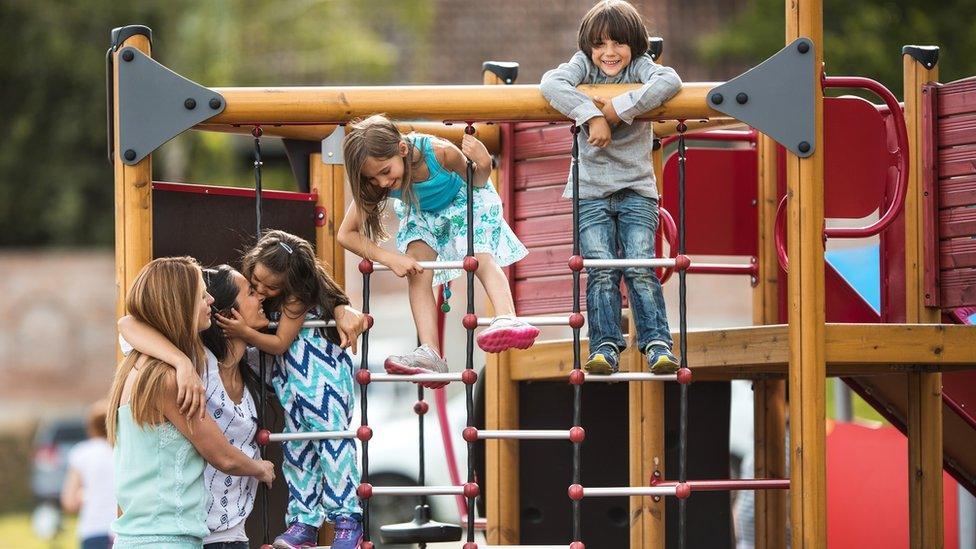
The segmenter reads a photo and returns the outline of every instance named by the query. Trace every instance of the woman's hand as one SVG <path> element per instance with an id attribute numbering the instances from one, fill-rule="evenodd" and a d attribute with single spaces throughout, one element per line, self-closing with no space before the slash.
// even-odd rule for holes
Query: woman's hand
<path id="1" fill-rule="evenodd" d="M 336 327 L 340 336 L 340 346 L 343 348 L 350 348 L 353 354 L 357 354 L 357 348 L 358 338 L 367 328 L 367 318 L 365 314 L 347 305 L 342 305 L 335 308 L 334 313 L 334 317 L 336 321 Z"/>
<path id="2" fill-rule="evenodd" d="M 397 254 L 387 261 L 381 262 L 386 266 L 397 276 L 401 278 L 410 274 L 419 274 L 424 271 L 423 267 L 413 258 L 404 254 Z"/>
<path id="3" fill-rule="evenodd" d="M 275 477 L 274 463 L 266 460 L 260 460 L 259 462 L 260 473 L 254 477 L 264 483 L 269 488 L 271 488 Z"/>
<path id="4" fill-rule="evenodd" d="M 491 157 L 485 145 L 473 135 L 465 134 L 462 138 L 461 150 L 464 155 L 479 167 L 491 167 Z"/>
<path id="5" fill-rule="evenodd" d="M 223 330 L 224 334 L 229 338 L 235 338 L 244 340 L 250 342 L 249 337 L 255 331 L 247 325 L 242 315 L 235 309 L 231 309 L 233 318 L 226 317 L 218 313 L 214 315 L 218 324 Z"/>
<path id="6" fill-rule="evenodd" d="M 188 418 L 198 417 L 203 418 L 206 412 L 206 389 L 202 379 L 196 370 L 192 362 L 188 359 L 176 366 L 176 380 L 178 393 L 177 402 L 181 413 Z"/>

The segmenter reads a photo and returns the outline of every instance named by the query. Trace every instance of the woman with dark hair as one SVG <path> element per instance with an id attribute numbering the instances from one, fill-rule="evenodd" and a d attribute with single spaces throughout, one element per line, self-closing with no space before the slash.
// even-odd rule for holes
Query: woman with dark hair
<path id="1" fill-rule="evenodd" d="M 205 388 L 207 414 L 214 420 L 230 443 L 252 459 L 258 455 L 258 448 L 254 440 L 257 429 L 255 399 L 261 389 L 260 381 L 247 361 L 247 345 L 242 339 L 226 337 L 218 325 L 214 323 L 200 333 L 205 347 L 205 368 L 202 376 Z M 208 465 L 204 473 L 204 484 L 211 497 L 206 506 L 206 523 L 211 533 L 204 539 L 205 549 L 246 549 L 249 541 L 245 533 L 245 521 L 252 510 L 258 481 L 251 477 L 230 476 Z M 211 310 L 224 316 L 234 317 L 232 310 L 252 329 L 267 328 L 268 320 L 263 311 L 261 298 L 241 274 L 228 265 L 221 265 L 215 268 L 202 270 L 207 291 L 214 299 Z M 155 330 L 131 317 L 125 317 L 119 321 L 120 334 L 133 346 L 144 353 L 177 363 L 186 356 Z"/>

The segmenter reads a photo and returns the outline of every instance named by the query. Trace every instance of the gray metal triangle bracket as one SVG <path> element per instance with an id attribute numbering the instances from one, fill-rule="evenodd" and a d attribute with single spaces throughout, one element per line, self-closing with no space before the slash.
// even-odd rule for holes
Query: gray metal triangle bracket
<path id="1" fill-rule="evenodd" d="M 710 107 L 748 124 L 757 130 L 767 135 L 799 157 L 807 157 L 813 154 L 816 142 L 815 121 L 814 86 L 819 71 L 815 70 L 814 44 L 809 38 L 801 37 L 755 67 L 735 78 L 712 89 L 708 94 L 708 103 Z"/>
<path id="2" fill-rule="evenodd" d="M 342 145 L 345 134 L 345 126 L 340 124 L 336 126 L 335 130 L 328 136 L 322 140 L 322 163 L 329 165 L 341 165 L 344 163 L 343 156 L 343 149 Z"/>
<path id="3" fill-rule="evenodd" d="M 118 55 L 118 94 L 120 154 L 123 162 L 128 165 L 136 164 L 169 140 L 200 123 L 222 112 L 227 104 L 221 95 L 170 70 L 134 47 L 124 47 Z"/>

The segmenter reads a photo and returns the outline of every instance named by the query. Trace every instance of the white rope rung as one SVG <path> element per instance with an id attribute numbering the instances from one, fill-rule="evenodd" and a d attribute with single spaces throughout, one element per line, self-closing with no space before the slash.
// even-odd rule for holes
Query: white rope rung
<path id="1" fill-rule="evenodd" d="M 312 320 L 308 321 L 304 321 L 301 328 L 330 328 L 336 326 L 336 322 L 333 320 L 328 321 L 320 320 Z M 277 329 L 279 322 L 270 322 L 268 326 L 270 330 L 271 329 Z"/>
<path id="2" fill-rule="evenodd" d="M 463 261 L 419 261 L 417 262 L 423 269 L 440 270 L 454 270 L 463 269 Z M 373 266 L 374 271 L 390 271 L 390 267 L 374 261 Z"/>
<path id="3" fill-rule="evenodd" d="M 561 326 L 569 324 L 569 315 L 565 316 L 548 316 L 526 317 L 515 317 L 515 319 L 533 326 Z M 495 317 L 478 317 L 478 326 L 488 326 L 493 321 Z"/>
<path id="4" fill-rule="evenodd" d="M 330 431 L 328 432 L 291 432 L 273 433 L 269 435 L 269 440 L 273 442 L 307 440 L 326 440 L 349 439 L 356 438 L 356 431 Z"/>
<path id="5" fill-rule="evenodd" d="M 372 486 L 372 497 L 383 495 L 400 496 L 422 496 L 445 495 L 463 495 L 464 486 L 390 486 L 386 487 Z"/>
<path id="6" fill-rule="evenodd" d="M 478 430 L 478 439 L 484 440 L 489 439 L 509 439 L 532 440 L 548 440 L 569 439 L 570 435 L 569 430 Z"/>
<path id="7" fill-rule="evenodd" d="M 457 382 L 462 380 L 462 373 L 448 373 L 416 374 L 412 375 L 400 374 L 372 374 L 370 377 L 370 382 Z"/>
<path id="8" fill-rule="evenodd" d="M 614 487 L 592 488 L 583 487 L 583 497 L 602 497 L 625 496 L 676 496 L 677 486 L 660 486 L 658 487 Z"/>
<path id="9" fill-rule="evenodd" d="M 678 377 L 677 374 L 654 374 L 647 372 L 622 372 L 608 375 L 590 374 L 586 374 L 584 380 L 587 382 L 605 382 L 609 383 L 618 382 L 643 381 L 677 381 Z"/>
<path id="10" fill-rule="evenodd" d="M 583 266 L 587 268 L 625 268 L 629 267 L 650 268 L 661 268 L 674 267 L 676 262 L 676 258 L 652 258 L 650 259 L 583 259 Z"/>

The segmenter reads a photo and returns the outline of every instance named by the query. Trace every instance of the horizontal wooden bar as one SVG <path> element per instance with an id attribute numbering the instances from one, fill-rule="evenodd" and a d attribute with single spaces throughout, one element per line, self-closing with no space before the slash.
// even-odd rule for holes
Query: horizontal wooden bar
<path id="1" fill-rule="evenodd" d="M 215 88 L 227 103 L 223 112 L 208 120 L 207 124 L 319 124 L 340 123 L 376 113 L 384 113 L 394 120 L 473 121 L 567 120 L 564 116 L 549 105 L 536 85 L 486 86 L 481 85 L 443 86 L 420 86 Z M 700 119 L 725 116 L 707 105 L 707 93 L 719 83 L 686 83 L 677 95 L 660 107 L 640 117 L 646 119 Z M 585 85 L 578 88 L 591 97 L 613 97 L 640 87 L 636 85 Z"/>
<path id="2" fill-rule="evenodd" d="M 847 324 L 827 323 L 825 332 L 827 376 L 867 375 L 914 371 L 948 371 L 976 369 L 972 353 L 976 346 L 976 330 L 963 325 L 907 324 Z M 696 381 L 752 378 L 767 375 L 784 376 L 788 368 L 788 333 L 786 325 L 768 325 L 716 330 L 692 331 L 688 332 L 688 363 Z M 538 342 L 529 350 L 511 350 L 512 379 L 520 381 L 565 379 L 572 369 L 572 342 L 568 340 Z M 588 353 L 585 340 L 582 344 L 582 353 Z"/>

